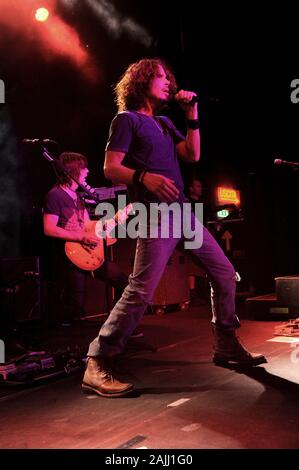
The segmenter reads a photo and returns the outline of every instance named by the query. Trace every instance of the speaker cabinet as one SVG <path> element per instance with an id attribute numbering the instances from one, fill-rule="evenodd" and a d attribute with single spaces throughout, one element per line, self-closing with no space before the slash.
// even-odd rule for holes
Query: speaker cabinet
<path id="1" fill-rule="evenodd" d="M 189 287 L 186 257 L 180 250 L 175 250 L 169 260 L 154 294 L 152 305 L 165 305 L 180 304 L 189 301 Z M 136 240 L 126 239 L 119 239 L 117 243 L 113 246 L 113 261 L 115 261 L 127 275 L 131 274 L 133 270 L 136 245 Z"/>
<path id="2" fill-rule="evenodd" d="M 40 272 L 39 265 L 39 257 L 17 257 L 15 258 L 0 258 L 0 323 L 14 323 L 23 322 L 41 319 L 41 309 L 42 305 Z"/>
<path id="3" fill-rule="evenodd" d="M 283 305 L 296 309 L 299 315 L 299 275 L 295 275 L 293 276 L 287 276 L 279 277 L 275 278 L 277 300 L 280 301 Z"/>
<path id="4" fill-rule="evenodd" d="M 186 257 L 180 250 L 175 250 L 169 260 L 155 292 L 153 300 L 153 305 L 161 306 L 165 306 L 177 304 L 182 304 L 189 301 L 189 286 L 187 268 Z"/>
<path id="5" fill-rule="evenodd" d="M 112 294 L 110 286 L 98 279 L 94 278 L 91 275 L 87 277 L 86 284 L 86 295 L 84 305 L 84 309 L 87 316 L 94 315 L 104 314 L 109 312 L 109 307 L 112 303 Z"/>

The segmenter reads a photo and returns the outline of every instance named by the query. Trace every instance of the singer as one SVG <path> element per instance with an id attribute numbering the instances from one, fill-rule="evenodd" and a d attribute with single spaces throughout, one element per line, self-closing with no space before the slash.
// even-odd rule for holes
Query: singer
<path id="1" fill-rule="evenodd" d="M 175 78 L 170 68 L 162 59 L 143 59 L 130 65 L 115 87 L 118 112 L 111 123 L 104 167 L 106 177 L 116 182 L 125 183 L 135 190 L 130 192 L 134 199 L 145 204 L 163 201 L 167 203 L 176 202 L 183 204 L 187 201 L 179 165 L 178 157 L 190 162 L 197 162 L 200 157 L 200 137 L 198 115 L 198 104 L 192 91 L 177 90 Z M 180 240 L 170 235 L 169 238 L 138 238 L 133 272 L 129 278 L 129 283 L 101 329 L 97 338 L 90 344 L 86 369 L 82 386 L 84 392 L 92 391 L 102 396 L 117 397 L 131 393 L 134 385 L 115 379 L 112 359 L 122 352 L 129 336 L 141 319 L 147 306 L 151 301 L 155 290 L 169 258 Z M 239 320 L 235 313 L 235 294 L 236 274 L 233 267 L 207 229 L 203 227 L 203 246 L 191 250 L 193 256 L 208 274 L 211 284 L 212 316 L 212 327 L 215 339 L 213 361 L 221 366 L 230 363 L 254 366 L 267 361 L 263 355 L 249 353 L 239 342 L 235 332 L 240 325 Z M 172 121 L 160 113 L 173 97 L 185 113 L 187 128 L 186 137 L 178 131 Z M 169 221 L 171 235 L 178 220 L 170 214 Z M 193 227 L 195 216 L 192 212 L 191 220 Z"/>
<path id="2" fill-rule="evenodd" d="M 43 222 L 45 235 L 49 236 L 54 238 L 53 249 L 54 264 L 56 279 L 63 292 L 64 314 L 63 322 L 68 323 L 85 315 L 84 308 L 84 303 L 86 291 L 86 278 L 90 273 L 79 268 L 70 262 L 65 255 L 64 246 L 64 241 L 74 241 L 90 245 L 96 244 L 98 240 L 95 235 L 87 235 L 84 229 L 85 223 L 89 221 L 89 216 L 83 200 L 77 192 L 78 185 L 70 176 L 75 178 L 80 184 L 85 186 L 88 173 L 87 160 L 84 155 L 72 152 L 63 152 L 59 158 L 60 165 L 58 168 L 56 185 L 49 191 L 45 198 Z M 97 278 L 112 285 L 115 290 L 115 301 L 119 298 L 128 282 L 127 276 L 122 272 L 117 264 L 106 260 L 101 266 L 93 272 Z M 62 169 L 66 170 L 70 177 L 63 173 Z"/>

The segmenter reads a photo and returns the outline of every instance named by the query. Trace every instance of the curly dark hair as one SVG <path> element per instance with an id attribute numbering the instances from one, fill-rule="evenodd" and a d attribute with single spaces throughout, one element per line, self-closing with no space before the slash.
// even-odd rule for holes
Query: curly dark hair
<path id="1" fill-rule="evenodd" d="M 67 151 L 62 153 L 59 157 L 58 161 L 58 165 L 56 166 L 57 174 L 57 184 L 66 185 L 72 185 L 72 180 L 69 176 L 65 175 L 61 169 L 61 167 L 67 170 L 70 174 L 70 175 L 76 179 L 78 179 L 80 174 L 80 170 L 88 166 L 87 158 L 83 154 Z"/>
<path id="2" fill-rule="evenodd" d="M 173 73 L 169 65 L 159 58 L 144 58 L 139 61 L 134 63 L 129 66 L 115 87 L 114 90 L 116 97 L 116 101 L 118 108 L 118 112 L 129 110 L 137 110 L 141 108 L 145 105 L 146 95 L 149 89 L 152 80 L 157 74 L 159 65 L 162 66 L 170 82 L 169 92 L 170 90 L 170 97 L 176 93 L 177 89 L 176 81 Z"/>

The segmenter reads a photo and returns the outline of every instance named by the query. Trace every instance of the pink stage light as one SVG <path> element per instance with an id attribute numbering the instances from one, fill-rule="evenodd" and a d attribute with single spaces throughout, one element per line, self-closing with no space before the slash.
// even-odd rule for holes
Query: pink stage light
<path id="1" fill-rule="evenodd" d="M 32 46 L 36 47 L 42 54 L 44 60 L 49 62 L 59 56 L 64 57 L 72 62 L 76 66 L 78 73 L 82 74 L 90 83 L 97 84 L 100 79 L 100 72 L 91 55 L 87 46 L 83 43 L 75 27 L 66 23 L 57 12 L 57 8 L 58 0 L 27 0 L 22 2 L 15 0 L 0 0 L 0 30 L 2 25 L 18 34 L 18 39 L 23 38 L 22 48 L 16 46 L 16 53 L 20 52 L 22 59 L 24 54 L 32 54 Z M 0 34 L 0 45 L 2 42 L 2 37 Z M 15 42 L 19 44 L 20 40 Z"/>

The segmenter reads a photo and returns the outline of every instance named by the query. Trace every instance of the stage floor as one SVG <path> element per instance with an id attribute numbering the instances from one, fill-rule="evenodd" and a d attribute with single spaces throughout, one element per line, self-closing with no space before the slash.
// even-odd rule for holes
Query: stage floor
<path id="1" fill-rule="evenodd" d="M 122 375 L 128 380 L 133 381 L 137 389 L 136 396 L 126 398 L 108 399 L 92 395 L 83 395 L 81 389 L 82 371 L 27 388 L 18 388 L 0 398 L 0 448 L 18 449 L 109 449 L 130 448 L 167 449 L 252 449 L 299 448 L 299 346 L 294 343 L 269 341 L 274 335 L 274 328 L 279 322 L 243 320 L 239 335 L 251 351 L 266 353 L 269 363 L 249 370 L 238 371 L 217 367 L 211 362 L 212 340 L 208 307 L 200 306 L 183 311 L 166 314 L 162 316 L 146 315 L 141 326 L 145 337 L 130 340 L 121 364 Z M 47 337 L 48 346 L 74 344 L 80 341 L 86 347 L 99 328 L 95 323 L 67 328 L 60 328 L 53 337 L 53 331 Z"/>

